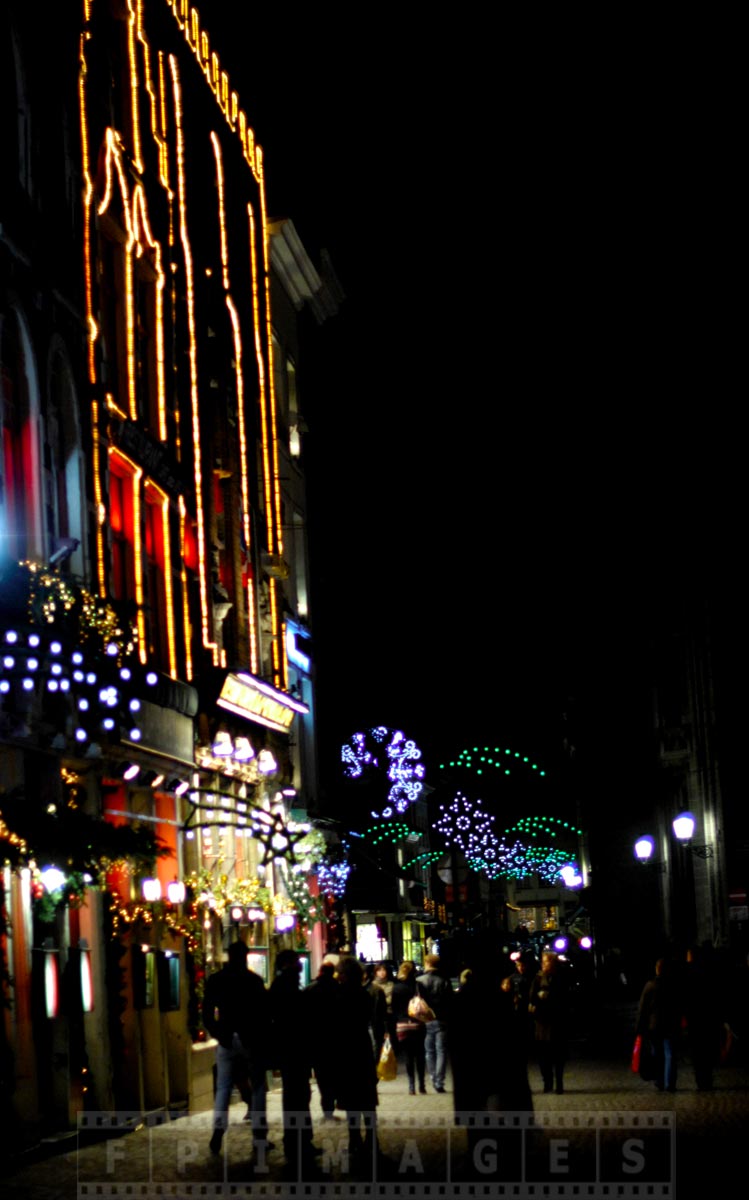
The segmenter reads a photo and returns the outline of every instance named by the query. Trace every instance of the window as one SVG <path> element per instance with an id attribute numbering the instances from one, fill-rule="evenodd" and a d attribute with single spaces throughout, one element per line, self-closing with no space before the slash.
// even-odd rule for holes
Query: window
<path id="1" fill-rule="evenodd" d="M 132 466 L 115 451 L 110 451 L 110 513 L 112 568 L 112 591 L 116 600 L 136 602 L 135 572 L 135 474 Z"/>
<path id="2" fill-rule="evenodd" d="M 41 517 L 39 499 L 39 459 L 37 439 L 38 409 L 29 338 L 19 315 L 12 310 L 0 315 L 0 408 L 2 447 L 0 462 L 0 552 L 16 560 L 42 556 Z"/>
<path id="3" fill-rule="evenodd" d="M 170 669 L 167 640 L 167 626 L 168 620 L 166 586 L 166 540 L 168 536 L 167 509 L 164 494 L 147 481 L 145 491 L 146 610 L 149 653 L 165 671 Z"/>
<path id="4" fill-rule="evenodd" d="M 71 373 L 65 352 L 60 347 L 53 352 L 50 368 L 50 389 L 45 422 L 44 461 L 45 529 L 49 553 L 59 549 L 64 539 L 77 539 L 79 546 L 68 559 L 69 568 L 74 574 L 83 575 L 83 515 L 85 511 L 82 482 L 83 470 L 75 396 Z"/>

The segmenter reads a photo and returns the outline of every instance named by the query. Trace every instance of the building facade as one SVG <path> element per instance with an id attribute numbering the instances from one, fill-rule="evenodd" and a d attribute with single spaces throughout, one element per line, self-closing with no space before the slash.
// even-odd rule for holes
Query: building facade
<path id="1" fill-rule="evenodd" d="M 0 17 L 0 142 L 4 166 L 0 210 L 0 648 L 0 848 L 3 861 L 3 1079 L 14 1128 L 65 1127 L 81 1107 L 146 1109 L 210 1104 L 210 1056 L 200 1020 L 201 984 L 235 936 L 249 941 L 255 968 L 270 981 L 275 949 L 293 944 L 315 964 L 324 947 L 315 869 L 325 849 L 307 818 L 317 792 L 314 705 L 296 316 L 306 303 L 319 321 L 335 312 L 336 296 L 316 272 L 290 223 L 268 221 L 263 152 L 198 8 L 178 0 L 83 0 L 35 15 L 21 3 L 6 4 Z"/>

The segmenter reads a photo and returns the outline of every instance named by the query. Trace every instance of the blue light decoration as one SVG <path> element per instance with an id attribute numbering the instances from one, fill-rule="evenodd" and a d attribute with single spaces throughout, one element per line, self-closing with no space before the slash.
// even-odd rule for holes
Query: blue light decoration
<path id="1" fill-rule="evenodd" d="M 357 779 L 378 769 L 384 754 L 385 761 L 381 764 L 391 785 L 383 812 L 373 816 L 391 815 L 387 811 L 402 813 L 421 796 L 426 767 L 420 762 L 421 752 L 415 742 L 401 731 L 379 726 L 371 728 L 368 733 L 356 732 L 342 748 L 343 773 L 347 779 Z"/>
<path id="2" fill-rule="evenodd" d="M 337 900 L 344 896 L 349 875 L 351 871 L 351 864 L 345 861 L 336 863 L 330 862 L 319 864 L 317 874 L 319 888 L 321 895 L 333 895 Z"/>
<path id="3" fill-rule="evenodd" d="M 571 858 L 568 849 L 547 843 L 561 834 L 580 835 L 581 831 L 569 823 L 558 818 L 542 817 L 523 817 L 499 837 L 494 831 L 494 816 L 483 809 L 480 801 L 472 801 L 459 792 L 450 805 L 440 805 L 440 815 L 432 826 L 444 839 L 447 846 L 454 846 L 462 851 L 470 869 L 484 873 L 491 879 L 502 877 L 520 879 L 536 875 L 549 884 L 564 882 L 565 886 L 578 886 L 582 882 L 577 865 Z"/>
<path id="4" fill-rule="evenodd" d="M 372 754 L 366 747 L 366 735 L 362 733 L 355 733 L 348 744 L 344 744 L 342 751 L 343 773 L 346 778 L 355 779 L 363 775 L 365 768 L 377 767 L 377 761 Z"/>

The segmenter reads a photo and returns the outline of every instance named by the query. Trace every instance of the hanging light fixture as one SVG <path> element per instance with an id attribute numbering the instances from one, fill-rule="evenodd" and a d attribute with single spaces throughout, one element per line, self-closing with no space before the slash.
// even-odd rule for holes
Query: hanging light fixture
<path id="1" fill-rule="evenodd" d="M 231 756 L 234 752 L 234 745 L 230 734 L 225 730 L 218 730 L 215 736 L 212 745 L 212 752 L 216 757 Z"/>

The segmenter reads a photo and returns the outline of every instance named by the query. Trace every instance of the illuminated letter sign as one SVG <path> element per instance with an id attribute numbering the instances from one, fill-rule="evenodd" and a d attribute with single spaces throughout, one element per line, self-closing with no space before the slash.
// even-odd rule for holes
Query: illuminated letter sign
<path id="1" fill-rule="evenodd" d="M 296 712 L 308 713 L 308 707 L 285 694 L 277 691 L 261 681 L 244 674 L 239 675 L 228 674 L 224 682 L 217 703 L 222 707 L 239 715 L 279 732 L 288 732 Z"/>

